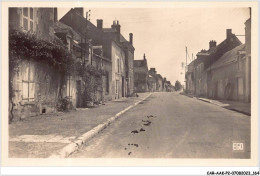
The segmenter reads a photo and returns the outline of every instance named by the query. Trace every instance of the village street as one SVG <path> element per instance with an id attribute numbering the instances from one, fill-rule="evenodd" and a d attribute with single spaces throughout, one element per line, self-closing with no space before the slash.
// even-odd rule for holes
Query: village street
<path id="1" fill-rule="evenodd" d="M 244 115 L 240 113 L 228 110 L 218 106 L 201 101 L 197 99 L 181 95 L 176 92 L 162 92 L 158 93 L 154 93 L 147 99 L 134 108 L 127 112 L 91 140 L 87 142 L 86 146 L 71 155 L 70 158 L 97 158 L 101 157 L 114 158 L 181 158 L 250 158 L 250 116 Z M 238 141 L 243 143 L 243 151 L 233 151 L 233 141 Z"/>

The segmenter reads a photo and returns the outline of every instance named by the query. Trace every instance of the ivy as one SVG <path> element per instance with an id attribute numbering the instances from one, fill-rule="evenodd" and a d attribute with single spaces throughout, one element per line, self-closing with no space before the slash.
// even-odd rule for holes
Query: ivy
<path id="1" fill-rule="evenodd" d="M 12 80 L 15 72 L 17 71 L 20 61 L 24 59 L 29 60 L 33 60 L 39 62 L 43 62 L 47 63 L 52 66 L 64 75 L 76 75 L 80 76 L 83 80 L 84 84 L 84 89 L 82 97 L 83 101 L 83 106 L 88 106 L 88 102 L 93 102 L 97 101 L 95 98 L 99 87 L 102 92 L 102 76 L 106 72 L 100 68 L 99 70 L 92 65 L 87 65 L 87 66 L 82 63 L 76 61 L 75 57 L 69 52 L 60 39 L 54 37 L 48 41 L 40 38 L 34 34 L 29 32 L 24 32 L 15 29 L 9 28 L 9 83 L 9 98 L 11 106 L 10 111 L 11 117 L 9 117 L 9 122 L 12 121 L 13 116 L 12 113 L 14 104 L 13 101 L 14 93 Z M 61 99 L 57 105 L 57 109 L 63 111 L 68 108 L 70 104 L 67 99 Z"/>
<path id="2" fill-rule="evenodd" d="M 86 66 L 80 63 L 77 64 L 77 69 L 75 69 L 79 72 L 77 74 L 82 78 L 85 84 L 82 99 L 83 97 L 83 107 L 88 107 L 90 102 L 94 103 L 97 101 L 96 98 L 95 100 L 98 89 L 99 88 L 100 88 L 102 92 L 103 88 L 102 90 L 102 75 L 106 74 L 105 73 L 105 71 L 101 69 L 100 70 L 96 69 L 93 65 L 88 65 Z"/>
<path id="3" fill-rule="evenodd" d="M 72 54 L 68 52 L 67 48 L 66 48 L 58 38 L 54 38 L 50 41 L 42 40 L 44 39 L 39 39 L 36 35 L 29 32 L 23 32 L 19 30 L 14 29 L 10 29 L 9 32 L 9 59 L 10 68 L 14 70 L 17 68 L 17 64 L 21 59 L 21 58 L 25 59 L 29 59 L 46 62 L 55 67 L 61 72 L 63 72 L 66 74 L 70 74 L 74 69 L 74 60 Z"/>

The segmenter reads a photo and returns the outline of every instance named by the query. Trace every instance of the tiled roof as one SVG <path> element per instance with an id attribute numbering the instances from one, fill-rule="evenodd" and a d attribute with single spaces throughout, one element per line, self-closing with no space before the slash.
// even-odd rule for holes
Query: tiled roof
<path id="1" fill-rule="evenodd" d="M 213 64 L 211 65 L 210 69 L 214 69 L 230 63 L 237 61 L 238 54 L 238 50 L 239 51 L 245 50 L 245 44 L 242 44 L 227 52 L 219 59 Z"/>

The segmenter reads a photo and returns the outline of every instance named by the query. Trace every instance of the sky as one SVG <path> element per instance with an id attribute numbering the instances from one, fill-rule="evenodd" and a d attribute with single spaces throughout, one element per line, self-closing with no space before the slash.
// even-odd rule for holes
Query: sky
<path id="1" fill-rule="evenodd" d="M 177 79 L 184 84 L 185 71 L 182 67 L 182 62 L 186 62 L 185 46 L 187 46 L 188 52 L 188 64 L 192 61 L 192 54 L 195 59 L 197 53 L 203 49 L 209 49 L 209 40 L 215 40 L 219 45 L 226 37 L 226 29 L 232 29 L 232 33 L 239 35 L 245 35 L 245 22 L 249 17 L 249 8 L 126 8 L 91 8 L 93 9 L 84 8 L 84 18 L 86 11 L 91 10 L 90 15 L 90 21 L 96 26 L 96 19 L 103 19 L 103 28 L 110 28 L 114 20 L 118 20 L 121 27 L 121 34 L 129 41 L 129 33 L 133 33 L 133 44 L 135 48 L 134 59 L 137 60 L 143 59 L 144 52 L 145 53 L 149 68 L 155 67 L 158 73 L 170 80 L 173 85 Z M 71 8 L 58 8 L 58 17 L 59 19 L 68 12 Z M 243 44 L 244 42 L 244 36 L 237 36 Z"/>

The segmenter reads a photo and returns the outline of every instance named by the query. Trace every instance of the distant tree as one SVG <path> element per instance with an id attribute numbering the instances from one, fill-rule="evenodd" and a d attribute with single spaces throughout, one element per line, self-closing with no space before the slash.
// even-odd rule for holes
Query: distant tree
<path id="1" fill-rule="evenodd" d="M 181 85 L 180 81 L 177 80 L 175 83 L 175 87 L 174 85 L 175 89 L 175 91 L 178 91 L 182 89 L 182 85 Z"/>

